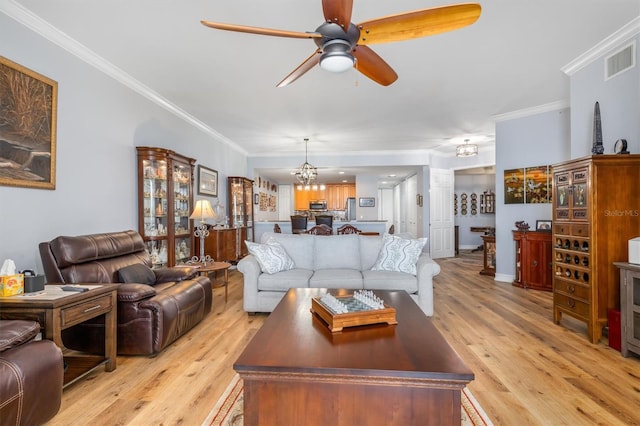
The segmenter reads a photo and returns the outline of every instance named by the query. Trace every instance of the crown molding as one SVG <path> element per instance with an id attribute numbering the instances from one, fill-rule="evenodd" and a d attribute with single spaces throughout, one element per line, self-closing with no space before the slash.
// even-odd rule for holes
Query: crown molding
<path id="1" fill-rule="evenodd" d="M 618 30 L 572 61 L 560 69 L 567 75 L 571 76 L 581 69 L 590 64 L 605 54 L 619 45 L 640 34 L 640 15 Z"/>
<path id="2" fill-rule="evenodd" d="M 248 152 L 235 143 L 171 102 L 127 73 L 63 32 L 13 0 L 0 0 L 0 10 L 8 16 L 95 68 L 99 70 L 125 86 L 178 117 L 187 123 L 197 128 L 215 139 L 220 141 L 246 156 Z"/>
<path id="3" fill-rule="evenodd" d="M 502 114 L 494 115 L 491 117 L 495 122 L 499 122 L 514 119 L 526 117 L 539 114 L 562 109 L 569 108 L 569 102 L 565 100 L 557 101 L 550 103 L 528 108 L 514 111 Z"/>

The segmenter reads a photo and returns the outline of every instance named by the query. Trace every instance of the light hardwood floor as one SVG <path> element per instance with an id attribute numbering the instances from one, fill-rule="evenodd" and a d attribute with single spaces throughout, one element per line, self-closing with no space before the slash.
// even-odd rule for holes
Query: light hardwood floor
<path id="1" fill-rule="evenodd" d="M 563 318 L 563 327 L 552 323 L 551 293 L 520 289 L 478 274 L 480 267 L 477 258 L 464 255 L 458 258 L 438 260 L 443 272 L 434 279 L 435 305 L 434 323 L 475 373 L 475 380 L 468 386 L 495 425 L 640 425 L 640 358 L 623 358 L 606 344 L 606 339 L 598 345 L 589 344 L 584 325 L 568 317 Z M 199 425 L 222 393 L 234 374 L 232 364 L 267 316 L 248 316 L 242 309 L 242 274 L 233 270 L 230 274 L 229 300 L 225 305 L 223 288 L 215 289 L 214 310 L 200 325 L 156 357 L 118 357 L 118 368 L 110 374 L 100 370 L 64 390 L 61 412 L 48 424 L 58 425 Z"/>

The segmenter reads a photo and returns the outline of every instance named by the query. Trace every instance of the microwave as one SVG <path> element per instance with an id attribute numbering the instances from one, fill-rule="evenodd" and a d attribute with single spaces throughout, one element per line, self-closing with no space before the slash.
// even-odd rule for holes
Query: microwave
<path id="1" fill-rule="evenodd" d="M 309 204 L 309 210 L 327 210 L 327 202 L 325 201 L 310 201 Z"/>

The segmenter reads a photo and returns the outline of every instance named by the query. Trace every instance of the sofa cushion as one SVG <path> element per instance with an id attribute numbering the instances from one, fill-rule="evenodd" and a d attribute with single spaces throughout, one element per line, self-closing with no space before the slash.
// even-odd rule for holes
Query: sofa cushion
<path id="1" fill-rule="evenodd" d="M 118 271 L 119 282 L 124 283 L 137 283 L 151 285 L 155 284 L 156 280 L 156 276 L 152 269 L 141 263 L 133 264 L 120 269 Z"/>
<path id="2" fill-rule="evenodd" d="M 273 274 L 261 274 L 258 278 L 258 291 L 286 291 L 292 288 L 305 288 L 309 287 L 309 278 L 313 275 L 313 271 L 306 269 L 297 268 L 290 270 L 284 271 Z"/>
<path id="3" fill-rule="evenodd" d="M 383 289 L 386 290 L 404 290 L 411 294 L 418 292 L 418 280 L 416 276 L 411 274 L 401 272 L 370 270 L 368 271 L 363 271 L 362 274 L 364 279 L 363 288 L 369 290 Z"/>
<path id="4" fill-rule="evenodd" d="M 266 243 L 270 241 L 276 241 L 282 245 L 295 264 L 295 268 L 299 268 L 313 270 L 314 268 L 314 235 L 306 234 L 287 234 L 265 233 L 262 238 L 262 242 Z"/>
<path id="5" fill-rule="evenodd" d="M 323 269 L 321 270 L 316 270 L 309 281 L 309 286 L 312 288 L 328 288 L 333 289 L 337 288 L 352 289 L 363 289 L 363 279 L 362 274 L 359 270 L 349 269 Z"/>
<path id="6" fill-rule="evenodd" d="M 353 234 L 349 235 L 315 236 L 314 259 L 314 270 L 335 269 L 349 269 L 360 270 L 361 266 L 360 255 L 360 248 L 358 235 Z"/>
<path id="7" fill-rule="evenodd" d="M 371 270 L 395 271 L 409 273 L 415 275 L 417 274 L 416 265 L 417 261 L 428 238 L 410 239 L 401 238 L 391 235 L 385 235 L 383 238 L 383 245 L 381 249 L 376 262 Z"/>
<path id="8" fill-rule="evenodd" d="M 248 251 L 255 257 L 264 273 L 271 274 L 292 269 L 296 266 L 282 245 L 271 239 L 265 244 L 261 244 L 248 241 L 245 241 Z"/>
<path id="9" fill-rule="evenodd" d="M 382 236 L 377 236 L 359 235 L 360 246 L 361 268 L 362 271 L 370 270 L 376 262 L 384 241 Z"/>

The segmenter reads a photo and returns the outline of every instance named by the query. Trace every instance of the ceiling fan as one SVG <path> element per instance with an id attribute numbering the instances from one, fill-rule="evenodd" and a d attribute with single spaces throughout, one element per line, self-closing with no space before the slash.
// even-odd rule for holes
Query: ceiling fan
<path id="1" fill-rule="evenodd" d="M 321 0 L 325 21 L 313 32 L 299 32 L 206 21 L 200 21 L 204 25 L 215 29 L 291 38 L 312 38 L 317 46 L 317 50 L 279 83 L 276 87 L 283 87 L 295 81 L 318 63 L 321 68 L 334 72 L 342 72 L 352 67 L 379 84 L 387 86 L 396 81 L 398 77 L 395 71 L 367 45 L 398 41 L 433 35 L 458 29 L 472 24 L 480 17 L 481 7 L 478 3 L 468 3 L 436 7 L 392 15 L 370 20 L 357 24 L 351 22 L 353 0 Z"/>

